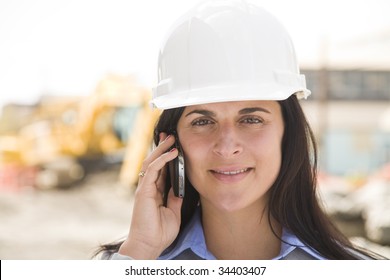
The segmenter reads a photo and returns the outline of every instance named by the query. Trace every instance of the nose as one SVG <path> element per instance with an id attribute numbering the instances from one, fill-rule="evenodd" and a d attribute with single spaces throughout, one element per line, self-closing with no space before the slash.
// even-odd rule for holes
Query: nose
<path id="1" fill-rule="evenodd" d="M 239 131 L 237 131 L 233 126 L 227 125 L 225 126 L 221 126 L 216 133 L 214 145 L 213 150 L 214 154 L 227 159 L 232 158 L 240 154 L 243 150 L 243 146 L 241 142 Z"/>

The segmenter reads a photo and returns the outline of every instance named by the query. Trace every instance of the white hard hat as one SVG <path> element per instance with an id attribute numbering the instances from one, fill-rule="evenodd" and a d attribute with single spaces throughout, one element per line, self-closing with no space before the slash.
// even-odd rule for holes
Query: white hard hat
<path id="1" fill-rule="evenodd" d="M 291 38 L 280 22 L 272 15 L 263 9 L 242 1 L 217 1 L 213 0 L 202 3 L 191 10 L 177 22 L 160 50 L 158 62 L 158 84 L 153 90 L 153 97 L 151 103 L 157 108 L 166 109 L 199 104 L 230 101 L 257 100 L 284 100 L 294 93 L 299 98 L 305 98 L 311 93 L 306 87 L 305 77 L 299 73 L 299 68 Z"/>

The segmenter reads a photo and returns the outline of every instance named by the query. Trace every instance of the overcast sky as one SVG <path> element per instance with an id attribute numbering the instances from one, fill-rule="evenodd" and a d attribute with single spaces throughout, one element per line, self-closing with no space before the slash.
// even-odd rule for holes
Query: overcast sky
<path id="1" fill-rule="evenodd" d="M 5 102 L 31 103 L 38 99 L 42 91 L 58 94 L 83 95 L 91 93 L 99 80 L 109 73 L 134 74 L 144 86 L 152 86 L 156 80 L 157 53 L 161 42 L 172 23 L 183 13 L 200 1 L 195 0 L 0 0 L 0 108 Z M 361 68 L 390 68 L 390 0 L 254 0 L 250 1 L 264 7 L 277 16 L 285 24 L 293 39 L 301 67 L 317 67 L 322 63 L 344 67 Z"/>

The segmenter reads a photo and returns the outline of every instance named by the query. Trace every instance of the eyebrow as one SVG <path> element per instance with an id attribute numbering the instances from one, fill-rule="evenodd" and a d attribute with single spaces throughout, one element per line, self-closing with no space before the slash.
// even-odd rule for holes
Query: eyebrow
<path id="1" fill-rule="evenodd" d="M 264 108 L 260 107 L 253 107 L 249 108 L 245 108 L 240 110 L 239 113 L 240 114 L 248 114 L 259 111 L 262 112 L 264 112 L 269 114 L 272 113 L 268 110 Z"/>
<path id="2" fill-rule="evenodd" d="M 213 117 L 217 115 L 211 111 L 207 110 L 195 110 L 191 111 L 184 116 L 186 117 L 192 114 L 200 114 L 206 116 L 211 116 Z"/>
<path id="3" fill-rule="evenodd" d="M 244 108 L 239 111 L 239 113 L 240 115 L 253 113 L 254 112 L 259 112 L 257 111 L 268 113 L 272 113 L 268 110 L 264 108 L 260 107 L 251 107 L 249 108 Z M 184 116 L 186 117 L 192 114 L 202 114 L 200 115 L 215 117 L 216 115 L 214 112 L 207 110 L 196 109 L 196 110 L 191 111 Z"/>

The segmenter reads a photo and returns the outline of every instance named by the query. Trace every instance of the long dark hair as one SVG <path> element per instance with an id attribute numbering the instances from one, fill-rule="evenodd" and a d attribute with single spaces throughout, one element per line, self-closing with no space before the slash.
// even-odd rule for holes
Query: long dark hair
<path id="1" fill-rule="evenodd" d="M 296 235 L 301 241 L 315 250 L 324 257 L 328 259 L 358 259 L 357 252 L 375 259 L 374 255 L 362 249 L 355 248 L 345 236 L 333 224 L 330 219 L 323 211 L 318 199 L 316 187 L 317 177 L 317 149 L 313 134 L 295 94 L 287 99 L 278 102 L 281 107 L 284 123 L 284 133 L 282 141 L 282 162 L 278 177 L 270 189 L 269 214 L 268 219 L 271 227 L 271 216 L 284 227 Z M 185 108 L 182 107 L 163 111 L 155 128 L 154 141 L 157 145 L 159 138 L 159 132 L 165 132 L 170 133 L 174 131 Z M 183 202 L 179 237 L 183 228 L 187 225 L 199 203 L 199 195 L 190 182 L 186 178 L 186 195 Z M 119 249 L 121 242 L 102 246 L 101 251 L 111 254 Z M 170 179 L 167 175 L 166 186 L 170 186 Z M 282 238 L 273 231 L 275 235 L 283 242 Z M 170 190 L 166 187 L 166 193 Z"/>

